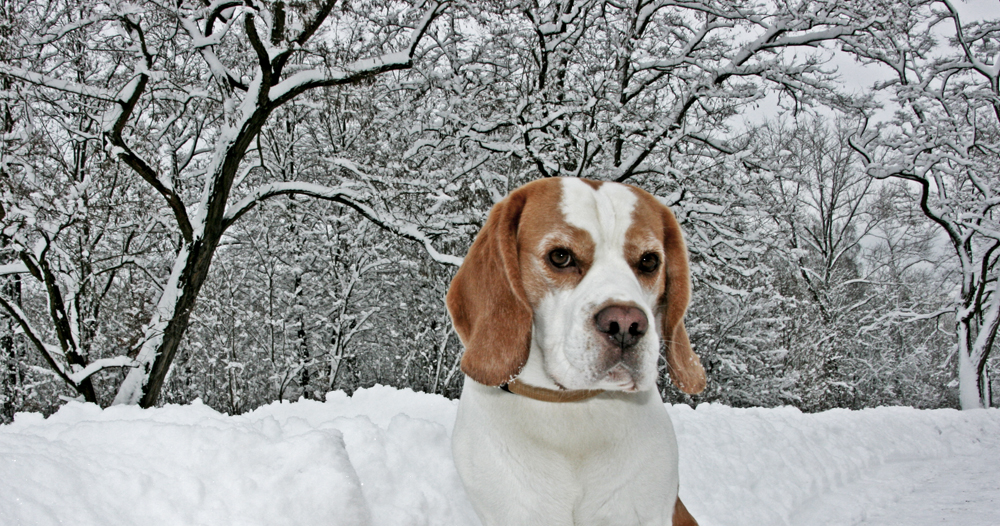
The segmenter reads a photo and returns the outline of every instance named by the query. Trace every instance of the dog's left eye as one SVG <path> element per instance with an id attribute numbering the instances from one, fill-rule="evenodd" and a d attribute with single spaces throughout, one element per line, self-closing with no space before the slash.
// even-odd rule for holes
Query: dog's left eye
<path id="1" fill-rule="evenodd" d="M 645 253 L 637 264 L 639 270 L 645 273 L 651 273 L 657 270 L 659 266 L 659 258 L 657 254 L 653 253 Z"/>
<path id="2" fill-rule="evenodd" d="M 551 263 L 557 268 L 566 268 L 574 265 L 574 260 L 571 252 L 566 249 L 558 248 L 551 251 L 548 256 Z"/>

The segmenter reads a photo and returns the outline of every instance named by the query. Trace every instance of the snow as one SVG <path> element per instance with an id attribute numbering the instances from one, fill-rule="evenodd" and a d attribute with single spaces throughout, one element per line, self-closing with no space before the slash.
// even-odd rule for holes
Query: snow
<path id="1" fill-rule="evenodd" d="M 221 414 L 198 402 L 146 410 L 131 406 L 98 407 L 72 401 L 47 419 L 38 414 L 18 414 L 13 424 L 0 427 L 0 525 L 43 525 L 69 523 L 81 525 L 179 524 L 208 525 L 478 525 L 451 461 L 450 438 L 457 403 L 439 396 L 378 386 L 347 396 L 341 392 L 329 393 L 327 400 L 275 403 L 238 417 Z M 932 524 L 995 525 L 1000 498 L 1000 410 L 953 411 L 894 408 L 804 414 L 794 409 L 737 409 L 704 403 L 695 410 L 685 406 L 668 406 L 679 438 L 682 499 L 702 525 L 919 525 Z"/>
<path id="2" fill-rule="evenodd" d="M 70 380 L 76 384 L 80 383 L 87 378 L 103 369 L 117 367 L 132 367 L 137 365 L 135 361 L 127 356 L 117 356 L 115 357 L 99 359 L 92 362 L 88 365 L 69 375 Z M 77 323 L 70 326 L 77 327 Z"/>
<path id="3" fill-rule="evenodd" d="M 22 263 L 14 263 L 12 264 L 0 265 L 0 276 L 3 276 L 13 274 L 27 273 L 28 271 L 27 267 Z"/>

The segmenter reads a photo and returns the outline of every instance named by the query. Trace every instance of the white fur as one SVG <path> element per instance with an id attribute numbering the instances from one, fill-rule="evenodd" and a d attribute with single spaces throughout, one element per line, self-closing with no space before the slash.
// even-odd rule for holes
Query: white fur
<path id="1" fill-rule="evenodd" d="M 538 401 L 479 384 L 466 377 L 453 436 L 453 454 L 468 495 L 484 526 L 670 526 L 678 487 L 676 439 L 671 422 L 656 389 L 635 393 L 608 392 L 582 402 L 556 403 Z"/>
<path id="2" fill-rule="evenodd" d="M 677 493 L 677 447 L 672 424 L 655 387 L 659 338 L 654 314 L 657 291 L 645 290 L 624 258 L 623 247 L 637 198 L 626 186 L 606 183 L 596 191 L 577 179 L 564 179 L 561 211 L 567 222 L 589 233 L 596 244 L 593 265 L 575 288 L 553 290 L 536 306 L 529 359 L 518 377 L 518 382 L 551 389 L 608 389 L 607 393 L 580 402 L 564 403 L 542 402 L 483 385 L 466 376 L 453 437 L 454 459 L 474 507 L 486 526 L 609 526 L 670 525 Z M 606 371 L 597 370 L 597 336 L 592 326 L 596 308 L 611 301 L 636 303 L 646 314 L 650 329 L 638 345 L 642 366 L 625 382 L 609 380 Z"/>

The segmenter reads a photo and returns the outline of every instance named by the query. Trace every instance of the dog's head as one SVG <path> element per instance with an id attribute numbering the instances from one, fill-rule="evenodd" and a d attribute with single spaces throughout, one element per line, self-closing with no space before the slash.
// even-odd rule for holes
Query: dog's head
<path id="1" fill-rule="evenodd" d="M 558 387 L 566 389 L 647 390 L 655 384 L 660 339 L 665 340 L 670 376 L 680 390 L 694 395 L 705 387 L 705 373 L 697 356 L 692 352 L 683 322 L 690 295 L 687 256 L 681 230 L 671 211 L 645 191 L 627 185 L 570 178 L 554 178 L 535 181 L 519 188 L 494 207 L 449 288 L 447 306 L 466 351 L 461 363 L 463 372 L 479 383 L 497 386 L 519 375 L 528 360 Z"/>

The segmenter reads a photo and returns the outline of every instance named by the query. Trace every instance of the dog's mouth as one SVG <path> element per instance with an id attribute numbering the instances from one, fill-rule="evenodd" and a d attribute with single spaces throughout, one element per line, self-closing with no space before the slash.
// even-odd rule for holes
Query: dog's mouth
<path id="1" fill-rule="evenodd" d="M 638 385 L 636 372 L 623 363 L 619 362 L 607 371 L 602 379 L 602 383 L 610 384 L 612 389 L 628 392 L 633 392 L 637 390 Z"/>

